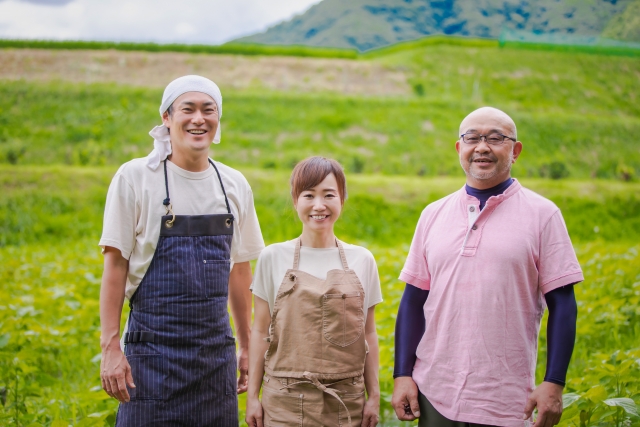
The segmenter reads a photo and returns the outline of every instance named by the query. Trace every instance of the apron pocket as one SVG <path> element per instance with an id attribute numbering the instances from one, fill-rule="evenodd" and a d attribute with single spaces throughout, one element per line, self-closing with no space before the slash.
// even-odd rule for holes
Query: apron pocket
<path id="1" fill-rule="evenodd" d="M 281 392 L 277 390 L 272 389 L 269 383 L 263 383 L 262 403 L 264 414 L 264 423 L 265 427 L 287 426 L 289 427 L 298 426 L 302 426 L 303 416 L 303 399 L 302 394 Z M 276 379 L 272 377 L 270 382 L 274 382 L 280 384 Z"/>
<path id="2" fill-rule="evenodd" d="M 131 400 L 160 400 L 164 399 L 164 387 L 165 375 L 164 360 L 163 356 L 159 354 L 153 355 L 133 355 L 127 356 L 127 360 L 131 367 L 133 380 L 136 387 L 132 388 L 127 387 Z"/>
<path id="3" fill-rule="evenodd" d="M 354 292 L 331 294 L 325 294 L 323 297 L 323 333 L 326 340 L 340 347 L 345 347 L 355 342 L 362 335 L 364 319 L 362 304 L 363 306 L 363 297 L 360 292 Z"/>
<path id="4" fill-rule="evenodd" d="M 203 260 L 205 274 L 204 289 L 206 297 L 211 298 L 224 296 L 225 298 L 228 294 L 228 286 L 230 270 L 230 260 Z"/>

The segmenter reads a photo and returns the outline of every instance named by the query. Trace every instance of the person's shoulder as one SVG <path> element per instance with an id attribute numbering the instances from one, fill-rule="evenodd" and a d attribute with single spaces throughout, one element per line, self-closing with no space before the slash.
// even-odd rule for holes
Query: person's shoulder
<path id="1" fill-rule="evenodd" d="M 347 254 L 363 259 L 370 260 L 375 262 L 374 256 L 371 251 L 366 248 L 362 246 L 347 243 L 341 241 L 344 249 Z"/>
<path id="2" fill-rule="evenodd" d="M 245 189 L 250 190 L 251 188 L 247 180 L 243 174 L 239 171 L 218 161 L 214 160 L 213 161 L 222 178 L 226 181 L 230 183 L 235 187 L 239 189 Z"/>
<path id="3" fill-rule="evenodd" d="M 114 176 L 114 178 L 122 178 L 132 185 L 142 182 L 145 175 L 154 175 L 161 167 L 160 165 L 155 172 L 146 165 L 146 158 L 135 158 L 121 165 Z"/>
<path id="4" fill-rule="evenodd" d="M 292 254 L 295 249 L 295 240 L 291 240 L 283 242 L 276 243 L 266 246 L 261 252 L 259 258 L 263 260 L 268 260 Z"/>
<path id="5" fill-rule="evenodd" d="M 528 205 L 528 208 L 541 213 L 554 213 L 559 210 L 556 204 L 552 201 L 539 194 L 534 191 L 527 188 L 522 185 L 520 191 L 520 196 L 524 202 Z"/>
<path id="6" fill-rule="evenodd" d="M 424 208 L 421 214 L 421 218 L 428 217 L 434 215 L 445 207 L 451 203 L 455 203 L 456 199 L 460 197 L 460 190 L 459 190 L 452 193 L 430 203 Z"/>
<path id="7" fill-rule="evenodd" d="M 147 160 L 146 156 L 141 158 L 135 158 L 121 165 L 117 172 L 118 173 L 123 174 L 127 176 L 138 176 L 146 174 L 153 174 L 157 173 L 162 170 L 162 163 L 154 170 L 147 166 Z"/>

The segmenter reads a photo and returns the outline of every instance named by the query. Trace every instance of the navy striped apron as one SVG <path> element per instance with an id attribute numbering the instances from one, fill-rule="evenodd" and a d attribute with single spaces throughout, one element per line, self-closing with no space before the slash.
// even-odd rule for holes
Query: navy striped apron
<path id="1" fill-rule="evenodd" d="M 120 404 L 116 420 L 116 427 L 171 426 L 229 426 L 238 427 L 238 408 L 236 386 L 236 347 L 229 321 L 227 305 L 230 259 L 234 220 L 219 172 L 213 162 L 209 161 L 216 171 L 225 199 L 227 214 L 185 216 L 173 214 L 170 202 L 165 160 L 164 173 L 167 197 L 164 201 L 168 214 L 162 217 L 160 235 L 152 261 L 138 288 L 131 298 L 128 331 L 125 335 L 125 354 L 130 365 L 136 388 L 128 388 L 131 400 Z"/>

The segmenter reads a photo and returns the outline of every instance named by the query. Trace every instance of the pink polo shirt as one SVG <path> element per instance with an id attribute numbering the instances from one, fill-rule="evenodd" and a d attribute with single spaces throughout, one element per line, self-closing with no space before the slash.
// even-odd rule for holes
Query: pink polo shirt
<path id="1" fill-rule="evenodd" d="M 584 279 L 560 211 L 552 202 L 525 188 L 516 179 L 504 194 L 490 198 L 481 212 L 477 198 L 467 195 L 464 188 L 427 206 L 421 215 L 400 280 L 430 291 L 424 310 L 426 329 L 417 350 L 417 359 L 413 372 L 413 378 L 420 390 L 443 416 L 456 421 L 503 426 L 529 426 L 529 421 L 522 421 L 527 396 L 533 390 L 537 353 L 537 342 L 541 318 L 545 308 L 544 293 Z"/>

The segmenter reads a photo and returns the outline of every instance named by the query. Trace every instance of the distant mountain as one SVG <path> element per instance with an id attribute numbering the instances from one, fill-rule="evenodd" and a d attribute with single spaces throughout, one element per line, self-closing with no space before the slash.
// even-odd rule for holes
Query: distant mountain
<path id="1" fill-rule="evenodd" d="M 609 21 L 602 34 L 602 36 L 625 41 L 640 42 L 640 0 L 635 0 L 628 5 L 623 13 L 619 14 Z"/>
<path id="2" fill-rule="evenodd" d="M 616 17 L 629 24 L 629 33 L 638 32 L 638 7 L 631 8 L 638 0 L 407 0 L 324 0 L 301 15 L 270 28 L 265 32 L 238 39 L 233 42 L 289 45 L 293 44 L 300 45 L 351 48 L 363 51 L 399 42 L 436 34 L 489 38 L 498 38 L 503 28 L 542 34 L 551 33 L 585 35 L 600 35 L 612 18 Z"/>

